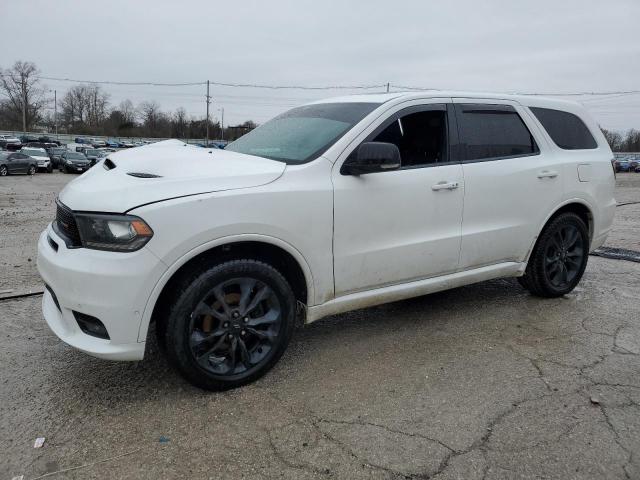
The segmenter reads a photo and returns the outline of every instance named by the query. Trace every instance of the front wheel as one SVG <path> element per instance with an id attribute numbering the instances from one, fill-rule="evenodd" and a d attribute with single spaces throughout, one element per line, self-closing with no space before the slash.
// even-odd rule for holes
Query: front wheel
<path id="1" fill-rule="evenodd" d="M 159 329 L 160 341 L 164 344 L 170 361 L 187 380 L 201 388 L 215 391 L 238 387 L 256 380 L 269 371 L 284 353 L 292 334 L 295 321 L 295 298 L 291 288 L 283 276 L 271 266 L 256 260 L 245 259 L 229 261 L 194 273 L 184 278 L 171 303 L 164 328 Z"/>
<path id="2" fill-rule="evenodd" d="M 0 176 L 7 176 L 8 174 L 8 170 L 6 166 L 5 165 L 1 165 L 0 168 Z"/>
<path id="3" fill-rule="evenodd" d="M 558 215 L 543 230 L 535 246 L 523 277 L 519 279 L 521 284 L 535 295 L 545 297 L 556 297 L 561 296 L 572 291 L 579 282 L 583 274 L 587 264 L 589 249 L 589 238 L 588 229 L 584 222 L 578 215 L 569 212 Z"/>
<path id="4" fill-rule="evenodd" d="M 36 173 L 36 167 L 32 165 L 33 166 L 30 166 L 27 173 L 32 176 L 33 175 Z"/>

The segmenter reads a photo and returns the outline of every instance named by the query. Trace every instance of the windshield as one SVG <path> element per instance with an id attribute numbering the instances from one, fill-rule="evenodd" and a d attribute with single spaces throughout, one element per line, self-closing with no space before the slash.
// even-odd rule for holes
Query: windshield
<path id="1" fill-rule="evenodd" d="M 22 153 L 29 156 L 47 156 L 45 152 L 40 150 L 34 149 L 22 149 L 21 152 Z"/>
<path id="2" fill-rule="evenodd" d="M 66 159 L 77 160 L 86 160 L 86 158 L 83 154 L 74 152 L 69 152 L 65 155 Z"/>
<path id="3" fill-rule="evenodd" d="M 369 113 L 380 105 L 376 103 L 324 103 L 298 107 L 278 116 L 226 146 L 226 150 L 263 157 L 292 164 L 304 163 L 322 154 L 351 128 Z"/>

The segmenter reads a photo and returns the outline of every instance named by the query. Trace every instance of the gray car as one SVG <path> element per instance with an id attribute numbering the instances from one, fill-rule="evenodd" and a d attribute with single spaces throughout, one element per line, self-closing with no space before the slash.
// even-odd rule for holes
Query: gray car
<path id="1" fill-rule="evenodd" d="M 100 154 L 103 150 L 95 149 L 87 149 L 83 151 L 85 155 L 90 162 L 91 166 L 95 165 L 100 159 Z"/>
<path id="2" fill-rule="evenodd" d="M 36 173 L 37 167 L 37 161 L 29 156 L 19 152 L 0 152 L 0 176 L 5 176 L 11 174 L 20 174 L 20 173 L 32 175 Z"/>
<path id="3" fill-rule="evenodd" d="M 75 173 L 79 172 L 81 173 L 87 170 L 91 167 L 91 163 L 83 153 L 68 151 L 61 155 L 59 169 L 65 173 Z"/>

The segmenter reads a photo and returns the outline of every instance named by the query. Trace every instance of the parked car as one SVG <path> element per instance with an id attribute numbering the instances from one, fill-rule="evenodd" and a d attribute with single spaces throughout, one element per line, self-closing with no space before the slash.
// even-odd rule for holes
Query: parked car
<path id="1" fill-rule="evenodd" d="M 37 148 L 25 147 L 20 150 L 21 154 L 27 155 L 33 159 L 37 162 L 37 169 L 45 171 L 49 173 L 53 172 L 53 167 L 50 159 L 48 154 L 44 148 Z"/>
<path id="2" fill-rule="evenodd" d="M 46 136 L 40 136 L 38 139 L 38 141 L 44 143 L 53 144 L 57 146 L 61 146 L 61 142 L 57 140 L 45 135 Z"/>
<path id="3" fill-rule="evenodd" d="M 60 164 L 60 159 L 63 153 L 64 153 L 68 150 L 64 147 L 57 147 L 53 148 L 50 148 L 48 151 L 49 157 L 51 161 L 53 169 L 59 168 Z"/>
<path id="4" fill-rule="evenodd" d="M 624 159 L 620 159 L 615 161 L 615 171 L 618 172 L 629 172 L 630 170 L 630 164 L 629 160 Z"/>
<path id="5" fill-rule="evenodd" d="M 194 385 L 215 391 L 249 383 L 267 372 L 285 351 L 298 316 L 308 323 L 330 315 L 500 277 L 516 277 L 531 293 L 541 297 L 558 297 L 572 291 L 581 279 L 591 251 L 602 245 L 611 227 L 616 206 L 611 151 L 599 127 L 580 104 L 537 97 L 446 92 L 349 96 L 291 109 L 228 145 L 225 150 L 206 150 L 171 140 L 113 154 L 79 181 L 70 181 L 58 196 L 56 219 L 39 238 L 38 268 L 46 286 L 42 313 L 53 331 L 68 344 L 95 356 L 117 360 L 142 360 L 150 322 L 172 364 Z"/>
<path id="6" fill-rule="evenodd" d="M 120 142 L 120 147 L 123 148 L 131 148 L 136 146 L 133 142 L 125 140 Z"/>
<path id="7" fill-rule="evenodd" d="M 12 135 L 0 135 L 0 141 L 3 141 L 7 143 L 15 143 L 17 144 L 21 143 L 20 139 Z"/>
<path id="8" fill-rule="evenodd" d="M 101 151 L 102 150 L 88 148 L 88 149 L 84 150 L 84 154 L 89 161 L 92 167 L 98 161 L 99 155 Z"/>
<path id="9" fill-rule="evenodd" d="M 58 145 L 54 143 L 48 142 L 43 142 L 37 141 L 39 142 L 30 142 L 24 145 L 24 147 L 31 148 L 41 148 L 45 149 L 45 150 L 50 148 L 57 147 Z"/>
<path id="10" fill-rule="evenodd" d="M 20 137 L 19 138 L 22 144 L 26 144 L 30 142 L 38 142 L 38 138 L 33 136 L 27 135 L 23 135 Z"/>
<path id="11" fill-rule="evenodd" d="M 112 139 L 108 139 L 105 143 L 105 146 L 111 148 L 118 148 L 120 147 L 120 143 L 117 141 Z"/>
<path id="12" fill-rule="evenodd" d="M 91 163 L 83 153 L 67 151 L 61 155 L 60 160 L 59 170 L 65 173 L 75 173 L 79 172 L 81 173 L 87 171 L 91 167 Z"/>
<path id="13" fill-rule="evenodd" d="M 101 148 L 106 147 L 106 142 L 103 140 L 95 140 L 92 142 L 92 146 L 95 148 Z"/>
<path id="14" fill-rule="evenodd" d="M 36 173 L 37 169 L 37 162 L 29 156 L 19 152 L 0 152 L 0 176 L 6 176 L 10 174 L 17 174 L 22 173 L 32 175 Z"/>

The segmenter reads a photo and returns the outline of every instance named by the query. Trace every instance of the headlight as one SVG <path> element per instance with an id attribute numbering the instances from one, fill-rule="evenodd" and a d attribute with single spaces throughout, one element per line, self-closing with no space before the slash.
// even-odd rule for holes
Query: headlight
<path id="1" fill-rule="evenodd" d="M 92 249 L 125 252 L 135 251 L 143 247 L 153 236 L 153 231 L 142 219 L 129 215 L 87 214 L 76 214 L 75 216 L 83 246 Z"/>
<path id="2" fill-rule="evenodd" d="M 69 166 L 70 165 L 72 164 L 72 161 L 67 159 L 66 162 Z"/>

